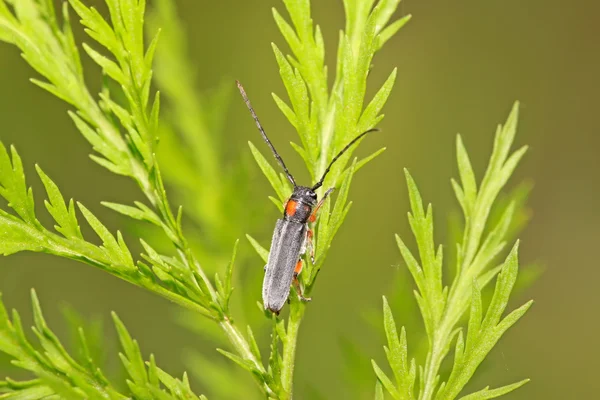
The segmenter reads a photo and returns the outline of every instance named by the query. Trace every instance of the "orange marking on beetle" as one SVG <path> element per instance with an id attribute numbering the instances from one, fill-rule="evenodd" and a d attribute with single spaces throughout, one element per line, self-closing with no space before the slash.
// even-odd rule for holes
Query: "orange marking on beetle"
<path id="1" fill-rule="evenodd" d="M 285 213 L 287 216 L 291 216 L 295 215 L 297 208 L 298 203 L 294 200 L 289 200 L 286 205 L 285 212 Z"/>
<path id="2" fill-rule="evenodd" d="M 303 268 L 303 261 L 301 258 L 297 263 L 294 272 L 297 276 L 298 275 L 300 274 Z"/>

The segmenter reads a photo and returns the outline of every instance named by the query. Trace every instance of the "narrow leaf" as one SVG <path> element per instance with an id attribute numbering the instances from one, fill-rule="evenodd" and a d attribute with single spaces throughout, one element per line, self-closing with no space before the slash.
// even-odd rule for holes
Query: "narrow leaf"
<path id="1" fill-rule="evenodd" d="M 524 380 L 508 385 L 499 388 L 491 389 L 487 387 L 479 391 L 460 398 L 459 400 L 484 400 L 496 398 L 502 396 L 511 392 L 519 388 L 524 385 L 530 381 L 529 379 L 524 379 Z"/>

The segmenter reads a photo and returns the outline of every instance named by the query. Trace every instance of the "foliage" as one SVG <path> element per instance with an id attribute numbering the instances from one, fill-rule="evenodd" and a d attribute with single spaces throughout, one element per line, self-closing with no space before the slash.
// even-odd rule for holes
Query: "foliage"
<path id="1" fill-rule="evenodd" d="M 233 89 L 232 80 L 226 79 L 210 91 L 201 92 L 197 89 L 199 82 L 195 66 L 190 59 L 188 52 L 188 42 L 183 22 L 178 16 L 173 0 L 153 1 L 146 26 L 147 37 L 152 38 L 159 30 L 161 38 L 157 46 L 154 67 L 154 82 L 160 91 L 164 106 L 159 123 L 160 145 L 156 152 L 166 181 L 172 189 L 174 197 L 181 202 L 199 237 L 193 241 L 194 250 L 209 270 L 211 265 L 229 261 L 232 244 L 252 223 L 259 204 L 248 204 L 237 200 L 239 193 L 249 193 L 251 189 L 248 168 L 251 161 L 248 153 L 227 159 L 225 154 L 227 137 L 224 133 L 224 124 Z"/>
<path id="2" fill-rule="evenodd" d="M 385 350 L 389 364 L 394 374 L 395 384 L 373 360 L 373 366 L 381 383 L 394 399 L 455 399 L 469 381 L 478 367 L 503 334 L 526 313 L 533 301 L 528 302 L 502 319 L 517 277 L 518 263 L 517 255 L 518 243 L 514 245 L 507 258 L 498 265 L 497 260 L 505 249 L 515 217 L 521 215 L 516 205 L 521 205 L 519 191 L 514 192 L 511 201 L 503 202 L 500 219 L 490 221 L 490 214 L 496 199 L 526 151 L 525 146 L 511 154 L 510 149 L 516 133 L 519 104 L 515 104 L 506 124 L 498 127 L 490 162 L 481 184 L 477 185 L 475 175 L 460 136 L 457 137 L 458 166 L 461 184 L 452 180 L 453 187 L 464 214 L 465 225 L 461 241 L 457 242 L 456 274 L 450 286 L 444 286 L 442 278 L 442 247 L 435 248 L 433 233 L 433 213 L 431 205 L 424 209 L 421 196 L 411 175 L 406 170 L 406 176 L 412 212 L 407 215 L 418 247 L 420 262 L 397 235 L 398 246 L 417 287 L 415 294 L 427 333 L 429 348 L 425 364 L 417 366 L 417 361 L 408 357 L 407 333 L 403 327 L 399 337 L 390 307 L 384 296 L 384 324 L 388 345 Z M 499 397 L 525 384 L 527 380 L 492 390 L 487 388 L 464 397 L 464 399 L 483 399 Z M 449 377 L 442 379 L 440 368 L 449 351 L 455 341 L 454 363 Z M 492 299 L 485 313 L 480 291 L 496 277 L 496 284 Z M 469 316 L 466 328 L 466 339 L 461 326 L 462 317 L 467 312 Z"/>
<path id="3" fill-rule="evenodd" d="M 187 223 L 186 235 L 191 246 L 207 273 L 214 274 L 225 264 L 230 265 L 231 249 L 241 232 L 246 232 L 257 223 L 267 205 L 259 201 L 252 202 L 240 201 L 240 192 L 250 197 L 254 196 L 250 173 L 252 160 L 247 150 L 240 154 L 225 154 L 232 146 L 224 130 L 225 119 L 233 92 L 233 79 L 224 79 L 216 87 L 206 91 L 197 90 L 201 82 L 196 66 L 188 53 L 189 42 L 184 21 L 179 17 L 173 0 L 159 0 L 153 2 L 148 14 L 146 26 L 147 37 L 152 38 L 159 29 L 161 41 L 157 45 L 153 77 L 155 85 L 160 91 L 163 106 L 159 125 L 160 145 L 156 152 L 166 184 L 171 188 L 171 197 L 180 203 L 186 211 Z M 244 370 L 240 370 L 218 355 L 212 357 L 195 349 L 186 351 L 185 362 L 191 377 L 196 378 L 214 397 L 236 399 L 254 392 L 256 386 Z M 244 276 L 231 275 L 231 285 L 236 287 L 236 295 L 229 298 L 230 307 L 237 323 L 242 326 L 251 324 L 261 340 L 260 333 L 269 327 L 269 323 L 254 305 L 257 294 L 255 285 L 239 285 L 239 281 L 257 281 L 263 269 L 243 268 Z M 209 321 L 192 311 L 184 313 L 178 318 L 187 329 L 221 347 L 228 346 L 227 338 Z M 236 257 L 238 270 L 245 266 L 248 255 L 239 250 Z M 235 381 L 235 386 L 223 383 Z M 160 239 L 154 242 L 160 245 Z"/>
<path id="4" fill-rule="evenodd" d="M 223 398 L 239 398 L 239 392 L 226 386 L 247 370 L 264 398 L 292 399 L 296 344 L 307 305 L 291 295 L 288 319 L 265 313 L 263 323 L 271 325 L 270 346 L 262 349 L 252 327 L 234 323 L 232 309 L 237 238 L 247 227 L 238 216 L 252 214 L 245 204 L 227 200 L 248 181 L 242 159 L 225 169 L 224 141 L 214 134 L 221 129 L 230 89 L 224 86 L 211 94 L 198 95 L 193 89 L 197 82 L 186 54 L 186 42 L 172 0 L 157 0 L 146 24 L 145 0 L 105 0 L 107 17 L 81 0 L 68 0 L 58 14 L 52 0 L 0 0 L 0 40 L 19 48 L 26 62 L 41 76 L 32 82 L 69 104 L 71 121 L 93 149 L 92 160 L 113 173 L 133 179 L 145 199 L 132 204 L 102 203 L 107 207 L 134 220 L 155 226 L 161 233 L 160 241 L 152 231 L 140 234 L 142 256 L 135 257 L 120 232 L 112 233 L 88 207 L 63 198 L 59 187 L 36 165 L 37 172 L 46 192 L 45 206 L 55 225 L 53 230 L 41 223 L 18 151 L 0 144 L 0 195 L 9 206 L 0 210 L 0 252 L 6 255 L 24 251 L 41 252 L 86 263 L 171 300 L 195 316 L 200 316 L 218 330 L 219 353 L 243 368 L 232 371 L 227 364 L 218 364 L 198 354 L 191 356 L 204 382 Z M 442 250 L 434 251 L 432 209 L 424 210 L 416 185 L 407 173 L 412 210 L 409 219 L 419 247 L 420 264 L 399 238 L 398 244 L 418 287 L 416 293 L 431 348 L 424 367 L 409 359 L 405 329 L 398 336 L 390 308 L 384 303 L 385 327 L 389 346 L 386 350 L 396 384 L 374 363 L 377 376 L 376 398 L 382 399 L 384 388 L 396 398 L 413 398 L 419 374 L 419 399 L 455 398 L 498 339 L 529 307 L 529 303 L 501 320 L 517 274 L 516 246 L 504 263 L 491 267 L 507 243 L 520 202 L 517 196 L 503 207 L 499 217 L 490 217 L 491 207 L 525 150 L 509 155 L 516 124 L 516 110 L 498 132 L 490 166 L 478 190 L 463 143 L 458 139 L 459 168 L 462 185 L 453 184 L 465 216 L 464 236 L 459 245 L 456 276 L 450 288 L 442 286 Z M 313 24 L 309 0 L 283 0 L 289 19 L 273 9 L 273 17 L 292 53 L 288 56 L 274 44 L 273 49 L 288 100 L 273 94 L 274 101 L 298 133 L 299 142 L 291 145 L 304 161 L 313 182 L 321 177 L 334 156 L 355 136 L 375 127 L 383 118 L 382 111 L 397 77 L 394 69 L 370 101 L 366 101 L 367 81 L 375 54 L 411 17 L 407 16 L 390 23 L 400 0 L 343 0 L 347 26 L 340 32 L 333 86 L 328 85 L 324 38 L 318 25 Z M 121 358 L 129 376 L 126 390 L 112 385 L 104 376 L 82 329 L 78 329 L 80 359 L 70 356 L 44 322 L 37 299 L 33 293 L 35 328 L 42 350 L 38 350 L 24 335 L 18 314 L 9 319 L 2 304 L 0 308 L 0 351 L 9 355 L 16 365 L 34 374 L 32 381 L 0 383 L 1 398 L 194 398 L 186 374 L 180 381 L 158 368 L 153 357 L 145 364 L 138 346 L 118 318 L 114 317 L 123 352 Z M 335 200 L 326 200 L 315 228 L 315 264 L 307 260 L 301 278 L 307 296 L 312 292 L 333 240 L 350 210 L 349 192 L 354 174 L 385 149 L 359 160 L 352 157 L 353 147 L 334 165 L 318 195 L 331 187 L 338 188 Z M 92 94 L 69 17 L 75 11 L 91 44 L 80 45 L 88 56 L 103 72 L 103 84 L 99 95 Z M 283 174 L 274 169 L 257 147 L 250 142 L 250 152 L 274 190 L 272 200 L 279 209 L 292 190 Z M 456 338 L 455 366 L 445 382 L 439 385 L 440 367 Z M 497 275 L 496 292 L 484 316 L 480 290 Z M 466 398 L 494 398 L 515 388 L 524 382 L 498 389 L 485 389 Z M 187 212 L 174 211 L 164 185 L 169 184 Z M 99 245 L 82 233 L 81 216 L 101 240 Z M 247 238 L 265 262 L 269 252 L 257 240 Z M 466 336 L 457 327 L 471 305 Z M 191 220 L 196 237 L 183 229 L 183 220 Z M 186 318 L 195 330 L 209 331 L 195 319 Z M 161 98 L 155 87 L 165 91 L 166 111 L 161 113 Z M 169 46 L 158 46 L 161 27 Z M 249 319 L 242 313 L 235 321 Z"/>
<path id="5" fill-rule="evenodd" d="M 373 7 L 374 1 L 345 1 L 346 29 L 340 33 L 335 80 L 330 92 L 327 87 L 328 68 L 324 65 L 325 46 L 319 26 L 313 27 L 309 1 L 284 1 L 291 20 L 293 27 L 274 9 L 273 14 L 279 28 L 294 56 L 286 57 L 274 43 L 273 48 L 291 106 L 274 93 L 273 98 L 282 112 L 297 131 L 302 145 L 291 144 L 304 161 L 314 182 L 322 175 L 333 156 L 358 134 L 374 127 L 383 119 L 381 111 L 388 98 L 396 78 L 395 69 L 365 108 L 366 83 L 374 55 L 388 39 L 410 19 L 409 15 L 387 26 L 400 1 L 380 1 Z M 382 149 L 369 156 L 346 167 L 353 150 L 348 151 L 333 167 L 320 194 L 330 187 L 340 187 L 335 205 L 331 208 L 329 201 L 325 203 L 316 231 L 316 262 L 314 266 L 307 264 L 303 279 L 310 292 L 335 234 L 340 227 L 351 206 L 347 198 L 353 174 L 386 149 Z M 271 198 L 278 208 L 292 191 L 286 179 L 269 166 L 264 158 L 251 143 L 252 154 L 278 195 L 278 199 Z"/>
<path id="6" fill-rule="evenodd" d="M 29 64 L 47 80 L 34 82 L 67 102 L 78 111 L 70 114 L 77 128 L 97 152 L 91 158 L 111 171 L 135 179 L 149 204 L 138 202 L 132 205 L 105 203 L 107 207 L 133 218 L 159 226 L 176 250 L 175 255 L 162 255 L 142 239 L 144 253 L 141 260 L 135 261 L 119 232 L 115 237 L 84 205 L 77 204 L 81 213 L 103 242 L 99 247 L 82 237 L 74 202 L 66 203 L 56 185 L 38 167 L 38 172 L 48 193 L 47 209 L 56 222 L 59 235 L 45 228 L 36 217 L 32 193 L 26 186 L 21 160 L 16 151 L 11 149 L 12 160 L 4 146 L 0 147 L 0 195 L 6 199 L 15 214 L 1 210 L 0 217 L 2 236 L 2 253 L 9 254 L 24 250 L 44 252 L 85 262 L 154 292 L 218 323 L 236 351 L 264 375 L 265 369 L 250 348 L 248 341 L 233 323 L 229 311 L 229 301 L 232 291 L 232 261 L 224 274 L 211 281 L 202 269 L 182 231 L 182 212 L 173 213 L 169 204 L 155 153 L 159 123 L 159 95 L 152 95 L 151 82 L 153 61 L 157 39 L 145 47 L 143 25 L 146 3 L 132 0 L 107 0 L 110 20 L 105 20 L 99 12 L 77 0 L 68 2 L 80 18 L 88 36 L 103 47 L 108 56 L 103 55 L 84 43 L 85 52 L 102 68 L 107 80 L 97 101 L 89 92 L 70 24 L 67 3 L 63 8 L 61 24 L 51 2 L 39 0 L 12 1 L 2 0 L 0 4 L 0 38 L 18 47 Z M 115 82 L 120 90 L 112 90 Z"/>
<path id="7" fill-rule="evenodd" d="M 0 383 L 0 399 L 125 399 L 134 397 L 141 399 L 207 399 L 193 394 L 186 375 L 181 380 L 173 377 L 157 367 L 153 355 L 148 362 L 144 362 L 137 342 L 131 336 L 119 318 L 113 313 L 113 318 L 123 351 L 119 356 L 129 376 L 125 385 L 120 385 L 129 389 L 125 392 L 119 391 L 104 375 L 90 351 L 89 338 L 82 328 L 78 329 L 77 353 L 81 356 L 77 359 L 69 355 L 57 337 L 48 326 L 44 318 L 36 292 L 32 291 L 31 295 L 33 308 L 34 325 L 32 329 L 39 342 L 40 350 L 26 337 L 19 314 L 14 310 L 11 319 L 0 297 L 0 350 L 11 357 L 15 366 L 30 371 L 36 375 L 36 379 L 25 381 L 16 381 L 8 379 Z"/>
<path id="8" fill-rule="evenodd" d="M 83 238 L 73 201 L 66 203 L 55 184 L 38 167 L 38 171 L 48 193 L 47 208 L 56 222 L 59 235 L 42 226 L 35 213 L 32 192 L 27 188 L 19 156 L 13 148 L 11 158 L 5 150 L 1 154 L 2 195 L 16 213 L 2 211 L 3 253 L 8 254 L 24 250 L 44 252 L 85 262 L 153 291 L 219 323 L 232 343 L 237 354 L 221 351 L 228 357 L 250 371 L 268 395 L 287 399 L 291 396 L 295 345 L 304 305 L 293 301 L 290 322 L 275 321 L 269 367 L 264 367 L 250 329 L 246 339 L 233 324 L 229 312 L 232 283 L 232 267 L 225 276 L 209 280 L 194 255 L 182 230 L 182 213 L 172 214 L 155 153 L 159 124 L 160 96 L 151 89 L 152 67 L 157 44 L 156 35 L 149 45 L 145 46 L 143 27 L 145 3 L 132 0 L 106 0 L 110 18 L 106 21 L 100 13 L 77 0 L 70 1 L 89 37 L 102 47 L 104 54 L 84 43 L 84 51 L 101 67 L 107 81 L 97 101 L 85 84 L 83 69 L 70 25 L 68 6 L 64 6 L 61 24 L 51 2 L 32 0 L 17 2 L 5 0 L 0 3 L 0 38 L 20 48 L 25 59 L 45 80 L 34 82 L 73 106 L 77 112 L 70 114 L 78 129 L 95 149 L 94 160 L 111 171 L 135 179 L 149 203 L 136 202 L 132 205 L 104 203 L 108 207 L 127 216 L 159 226 L 177 250 L 177 256 L 164 256 L 142 239 L 143 259 L 135 261 L 119 232 L 115 237 L 84 205 L 77 205 L 86 220 L 102 240 L 102 246 L 97 246 Z M 323 40 L 318 27 L 313 31 L 308 1 L 295 2 L 285 2 L 295 30 L 275 11 L 275 19 L 297 59 L 286 59 L 275 46 L 275 52 L 292 106 L 288 107 L 276 96 L 276 102 L 299 130 L 303 147 L 295 146 L 305 160 L 313 177 L 322 174 L 328 161 L 350 138 L 374 125 L 382 118 L 379 114 L 395 80 L 395 71 L 363 112 L 367 75 L 374 53 L 407 19 L 383 29 L 397 6 L 397 1 L 382 1 L 371 11 L 372 2 L 345 2 L 348 24 L 340 42 L 336 82 L 330 94 L 327 87 Z M 337 163 L 326 184 L 344 181 L 332 212 L 327 202 L 317 230 L 317 265 L 306 268 L 304 283 L 310 291 L 332 240 L 349 209 L 347 198 L 352 175 L 379 152 L 345 169 L 350 153 Z M 206 120 L 181 121 L 178 129 L 187 139 L 198 138 L 190 133 L 206 132 Z M 173 109 L 182 114 L 200 108 L 191 96 L 175 98 Z M 217 161 L 204 157 L 196 168 L 202 176 L 214 179 Z M 181 66 L 182 55 L 176 49 L 162 59 Z M 281 201 L 291 189 L 280 182 L 276 185 Z M 264 172 L 271 168 L 254 150 L 254 154 Z M 197 148 L 205 146 L 210 137 L 200 134 L 201 143 L 191 143 Z M 159 84 L 167 88 L 170 82 L 159 72 Z M 210 221 L 201 214 L 197 217 L 210 227 Z M 164 2 L 157 5 L 168 11 L 169 4 Z M 280 340 L 284 344 L 281 356 L 278 348 Z"/>
<path id="9" fill-rule="evenodd" d="M 395 68 L 370 102 L 365 102 L 367 80 L 374 55 L 411 17 L 407 16 L 388 24 L 400 0 L 363 1 L 345 0 L 346 27 L 339 37 L 336 71 L 333 87 L 328 90 L 328 70 L 325 64 L 325 46 L 320 27 L 313 24 L 309 0 L 284 0 L 291 24 L 274 8 L 273 16 L 292 53 L 288 57 L 273 43 L 273 49 L 290 104 L 274 93 L 273 97 L 278 107 L 298 133 L 301 144 L 290 143 L 304 161 L 314 183 L 322 176 L 333 157 L 349 142 L 359 134 L 375 127 L 383 118 L 381 111 L 388 98 L 396 78 Z M 315 232 L 315 265 L 307 259 L 301 275 L 306 294 L 310 295 L 334 237 L 349 212 L 352 203 L 348 201 L 349 190 L 354 174 L 367 163 L 381 153 L 382 149 L 359 161 L 355 160 L 347 166 L 353 150 L 348 151 L 333 167 L 319 193 L 321 197 L 329 187 L 340 187 L 334 206 L 328 199 L 322 208 Z M 277 380 L 282 379 L 283 398 L 288 398 L 292 390 L 295 351 L 298 332 L 305 310 L 305 305 L 291 295 L 290 315 L 286 326 L 277 318 L 272 350 L 276 350 L 280 340 L 282 347 L 281 362 L 276 354 L 271 356 L 273 371 Z M 285 176 L 274 169 L 256 147 L 250 142 L 252 154 L 277 195 L 270 198 L 279 210 L 292 191 Z M 255 240 L 248 237 L 265 263 L 269 252 Z"/>

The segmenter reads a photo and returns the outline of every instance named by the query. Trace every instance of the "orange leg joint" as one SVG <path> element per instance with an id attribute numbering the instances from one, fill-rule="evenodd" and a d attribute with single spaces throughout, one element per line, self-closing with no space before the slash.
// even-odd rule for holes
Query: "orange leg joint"
<path id="1" fill-rule="evenodd" d="M 303 268 L 303 261 L 301 258 L 297 263 L 294 271 L 294 275 L 297 276 L 300 274 Z"/>
<path id="2" fill-rule="evenodd" d="M 298 279 L 298 275 L 302 270 L 303 265 L 303 261 L 301 258 L 296 265 L 294 273 L 293 284 L 294 287 L 297 293 L 300 300 L 304 302 L 312 301 L 311 300 L 311 298 L 308 298 L 304 296 L 300 283 Z"/>
<path id="3" fill-rule="evenodd" d="M 334 188 L 330 188 L 330 189 L 326 191 L 323 197 L 319 202 L 315 208 L 313 212 L 309 218 L 309 220 L 311 223 L 316 221 L 317 217 L 317 214 L 319 210 L 324 203 L 328 196 L 333 192 Z"/>

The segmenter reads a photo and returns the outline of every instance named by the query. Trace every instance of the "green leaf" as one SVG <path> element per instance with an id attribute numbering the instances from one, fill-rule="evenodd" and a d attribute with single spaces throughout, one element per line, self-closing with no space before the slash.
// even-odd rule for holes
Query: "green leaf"
<path id="1" fill-rule="evenodd" d="M 456 145 L 457 151 L 458 167 L 465 199 L 465 214 L 468 215 L 472 213 L 472 210 L 475 203 L 477 192 L 477 187 L 473 170 L 467 153 L 464 147 L 461 136 L 457 134 Z"/>
<path id="2" fill-rule="evenodd" d="M 489 164 L 481 184 L 477 198 L 473 207 L 473 212 L 465 215 L 467 223 L 465 235 L 466 239 L 463 244 L 464 264 L 470 264 L 476 255 L 492 206 L 500 191 L 506 183 L 510 175 L 525 152 L 526 148 L 523 148 L 513 154 L 508 162 L 507 160 L 516 131 L 519 104 L 516 102 L 505 125 L 498 127 L 494 143 L 494 147 Z"/>
<path id="3" fill-rule="evenodd" d="M 377 39 L 377 48 L 379 49 L 401 29 L 405 25 L 411 20 L 412 16 L 409 14 L 392 23 L 384 29 L 382 31 L 379 35 Z"/>
<path id="4" fill-rule="evenodd" d="M 527 379 L 523 380 L 509 385 L 489 390 L 489 386 L 479 391 L 460 398 L 460 400 L 484 400 L 496 398 L 502 396 L 511 392 L 517 389 L 530 381 Z"/>
<path id="5" fill-rule="evenodd" d="M 375 391 L 375 400 L 384 400 L 384 397 L 383 388 L 380 382 L 378 381 L 376 382 Z"/>
<path id="6" fill-rule="evenodd" d="M 269 372 L 271 377 L 274 382 L 274 386 L 276 390 L 280 390 L 281 388 L 282 366 L 283 362 L 279 350 L 279 345 L 280 341 L 285 344 L 286 336 L 282 336 L 280 331 L 279 333 L 276 327 L 272 331 L 271 335 L 271 339 L 270 352 L 268 363 L 269 367 Z M 277 326 L 278 322 L 275 318 L 273 324 Z"/>
<path id="7" fill-rule="evenodd" d="M 254 336 L 254 335 L 250 326 L 248 324 L 247 329 L 247 331 L 248 341 L 250 345 L 250 348 L 256 359 L 260 360 L 261 356 L 259 348 Z"/>
<path id="8" fill-rule="evenodd" d="M 441 246 L 436 254 L 433 232 L 433 214 L 431 205 L 427 208 L 427 212 L 424 210 L 421 196 L 415 182 L 406 168 L 405 172 L 409 195 L 412 213 L 408 214 L 409 223 L 416 240 L 420 256 L 423 274 L 423 285 L 420 289 L 424 300 L 423 305 L 427 309 L 430 316 L 430 320 L 428 326 L 428 334 L 432 334 L 436 321 L 441 317 L 445 303 L 443 292 L 442 277 L 442 257 Z M 414 267 L 411 268 L 418 274 L 418 270 Z M 413 260 L 410 264 L 414 264 Z"/>
<path id="9" fill-rule="evenodd" d="M 126 79 L 123 73 L 118 64 L 94 50 L 89 46 L 84 43 L 83 47 L 86 52 L 102 69 L 105 74 L 110 77 L 114 80 L 122 84 L 126 84 Z"/>
<path id="10" fill-rule="evenodd" d="M 144 386 L 144 385 L 148 384 L 148 376 L 144 362 L 137 342 L 131 336 L 123 323 L 113 311 L 112 316 L 121 346 L 124 352 L 121 356 L 124 365 L 129 375 L 135 384 Z"/>
<path id="11" fill-rule="evenodd" d="M 373 359 L 372 361 L 372 365 L 374 369 L 376 375 L 381 383 L 392 396 L 393 398 L 398 400 L 402 399 L 401 395 L 398 390 L 388 376 L 381 369 Z"/>
<path id="12" fill-rule="evenodd" d="M 233 290 L 232 282 L 233 280 L 233 274 L 234 264 L 237 254 L 239 243 L 239 238 L 235 243 L 230 262 L 229 261 L 228 266 L 225 275 L 225 280 L 226 300 L 226 304 L 228 304 Z M 261 359 L 258 356 L 257 359 Z"/>
<path id="13" fill-rule="evenodd" d="M 374 127 L 373 123 L 379 115 L 388 99 L 396 79 L 397 73 L 397 68 L 395 68 L 371 101 L 365 109 L 358 124 L 358 131 L 363 132 Z"/>
<path id="14" fill-rule="evenodd" d="M 129 206 L 115 203 L 107 202 L 101 202 L 102 205 L 124 215 L 134 219 L 151 223 L 160 227 L 162 223 L 157 214 L 152 210 L 142 203 L 136 202 L 136 207 Z"/>
<path id="15" fill-rule="evenodd" d="M 242 359 L 242 358 L 236 355 L 221 349 L 217 349 L 217 351 L 246 370 L 255 374 L 256 370 L 254 365 L 251 361 Z"/>
<path id="16" fill-rule="evenodd" d="M 398 336 L 394 319 L 387 300 L 384 295 L 383 299 L 384 327 L 389 347 L 385 349 L 386 354 L 389 364 L 393 371 L 396 381 L 397 390 L 401 399 L 410 399 L 414 398 L 413 392 L 414 388 L 414 383 L 416 376 L 416 372 L 414 364 L 409 367 L 406 330 L 402 327 L 400 338 Z"/>
<path id="17" fill-rule="evenodd" d="M 254 248 L 258 255 L 262 258 L 265 263 L 268 261 L 269 251 L 265 248 L 260 245 L 256 240 L 249 235 L 245 235 L 251 244 Z"/>
<path id="18" fill-rule="evenodd" d="M 321 261 L 331 245 L 333 238 L 341 226 L 352 203 L 347 203 L 351 183 L 356 165 L 356 161 L 355 159 L 352 165 L 345 177 L 338 192 L 334 207 L 331 213 L 327 219 L 323 218 L 321 220 L 317 234 L 317 238 L 316 259 Z"/>
<path id="19" fill-rule="evenodd" d="M 358 171 L 368 163 L 379 156 L 380 155 L 385 151 L 388 149 L 384 147 L 376 151 L 370 155 L 366 157 L 363 158 L 357 162 L 354 170 L 355 174 Z"/>
<path id="20" fill-rule="evenodd" d="M 38 225 L 34 210 L 34 204 L 32 192 L 28 189 L 26 185 L 22 162 L 15 148 L 11 146 L 11 156 L 9 157 L 7 150 L 1 142 L 0 144 L 0 195 L 8 202 L 8 206 L 12 208 L 24 222 L 34 225 Z"/>
<path id="21" fill-rule="evenodd" d="M 57 223 L 56 230 L 69 239 L 83 239 L 77 219 L 73 200 L 71 199 L 67 208 L 63 197 L 55 183 L 44 173 L 40 167 L 36 165 L 36 169 L 45 188 L 48 196 L 48 201 L 44 201 L 48 211 Z"/>
<path id="22" fill-rule="evenodd" d="M 132 258 L 131 254 L 123 242 L 119 232 L 118 233 L 117 240 L 108 230 L 87 208 L 80 203 L 77 204 L 85 218 L 93 229 L 103 242 L 103 246 L 108 256 L 116 263 L 125 266 L 127 269 L 132 271 L 136 269 Z"/>
<path id="23" fill-rule="evenodd" d="M 297 129 L 298 128 L 298 124 L 295 113 L 294 112 L 281 98 L 274 93 L 272 93 L 272 96 L 278 107 L 292 125 L 293 127 Z M 306 159 L 305 162 L 309 162 Z"/>
<path id="24" fill-rule="evenodd" d="M 283 202 L 289 197 L 290 193 L 286 191 L 279 178 L 277 173 L 271 166 L 254 145 L 250 142 L 248 142 L 253 155 L 257 163 L 273 188 L 277 194 L 281 202 Z"/>
<path id="25" fill-rule="evenodd" d="M 284 20 L 274 7 L 272 9 L 273 17 L 282 35 L 288 43 L 294 52 L 301 50 L 301 44 L 299 39 L 296 35 L 293 28 Z"/>

